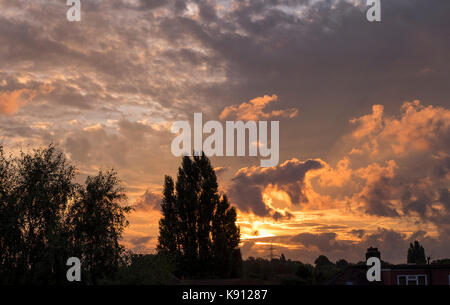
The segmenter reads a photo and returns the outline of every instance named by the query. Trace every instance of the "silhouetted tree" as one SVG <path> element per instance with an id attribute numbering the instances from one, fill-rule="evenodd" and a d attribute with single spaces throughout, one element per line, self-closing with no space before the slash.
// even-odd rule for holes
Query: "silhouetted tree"
<path id="1" fill-rule="evenodd" d="M 6 261 L 1 261 L 10 281 L 18 283 L 53 283 L 65 279 L 65 265 L 64 256 L 67 252 L 65 213 L 69 198 L 73 195 L 74 187 L 72 180 L 75 175 L 75 168 L 68 164 L 63 154 L 52 145 L 45 149 L 38 149 L 29 154 L 21 153 L 20 157 L 7 159 L 2 155 L 2 168 L 9 172 L 10 176 L 3 186 L 2 202 L 2 223 L 6 223 L 9 228 L 2 228 L 1 239 L 6 241 L 1 252 L 4 253 Z"/>
<path id="2" fill-rule="evenodd" d="M 70 209 L 69 216 L 69 224 L 71 231 L 72 242 L 74 243 L 74 248 L 73 253 L 76 253 L 83 263 L 83 273 L 86 282 L 95 284 L 104 277 L 117 271 L 124 251 L 123 246 L 119 244 L 119 240 L 122 235 L 124 229 L 128 224 L 125 215 L 131 211 L 131 207 L 120 205 L 126 197 L 123 190 L 119 185 L 119 181 L 117 177 L 117 173 L 113 171 L 104 172 L 100 171 L 96 176 L 87 178 L 84 187 L 78 189 L 78 195 Z"/>
<path id="3" fill-rule="evenodd" d="M 299 277 L 300 281 L 299 284 L 313 284 L 314 282 L 314 267 L 312 266 L 313 265 L 300 263 L 300 264 L 296 272 L 296 276 Z"/>
<path id="4" fill-rule="evenodd" d="M 444 258 L 446 259 L 440 259 L 432 261 L 431 264 L 442 265 L 450 265 L 450 259 L 448 258 Z"/>
<path id="5" fill-rule="evenodd" d="M 256 258 L 251 256 L 243 262 L 244 276 L 247 278 L 266 280 L 273 278 L 273 273 L 272 262 L 266 259 L 260 257 Z"/>
<path id="6" fill-rule="evenodd" d="M 182 164 L 178 171 L 177 179 L 175 186 L 171 177 L 166 177 L 164 187 L 162 206 L 162 212 L 163 216 L 159 224 L 160 231 L 157 249 L 159 253 L 164 253 L 176 258 L 177 263 L 177 274 L 182 275 L 204 275 L 226 277 L 239 272 L 231 270 L 240 264 L 240 252 L 237 248 L 240 240 L 239 228 L 235 224 L 237 215 L 235 208 L 231 207 L 226 196 L 219 196 L 217 178 L 208 158 L 203 154 L 200 156 L 196 156 L 192 159 L 186 156 L 182 160 Z"/>
<path id="7" fill-rule="evenodd" d="M 322 255 L 321 255 L 315 260 L 314 279 L 316 283 L 325 283 L 328 281 L 336 274 L 340 271 L 340 268 L 331 262 L 326 256 Z"/>
<path id="8" fill-rule="evenodd" d="M 334 264 L 324 255 L 321 255 L 315 260 L 314 264 L 319 268 L 332 265 Z"/>
<path id="9" fill-rule="evenodd" d="M 235 225 L 236 217 L 235 209 L 230 209 L 228 202 L 225 196 L 221 199 L 218 193 L 218 185 L 216 175 L 211 165 L 209 159 L 205 156 L 194 159 L 199 171 L 200 178 L 199 182 L 198 209 L 198 231 L 197 233 L 199 254 L 198 252 L 199 266 L 203 267 L 203 272 L 208 272 L 208 269 L 214 269 L 216 273 L 224 265 L 230 268 L 232 252 L 238 245 L 228 245 L 227 242 L 232 229 L 238 229 Z M 227 219 L 229 212 L 234 212 L 234 219 Z M 229 261 L 224 264 L 227 259 Z"/>
<path id="10" fill-rule="evenodd" d="M 154 254 L 134 254 L 130 252 L 125 256 L 127 261 L 119 267 L 118 275 L 111 279 L 107 279 L 103 281 L 106 284 L 138 285 L 156 285 L 175 284 L 179 281 L 173 274 L 174 270 L 174 266 L 171 260 L 166 255 Z"/>
<path id="11" fill-rule="evenodd" d="M 349 264 L 345 259 L 341 259 L 336 262 L 336 266 L 342 269 L 348 266 Z"/>
<path id="12" fill-rule="evenodd" d="M 37 149 L 29 153 L 22 153 L 17 157 L 6 157 L 0 145 L 0 283 L 52 284 L 57 283 L 66 283 L 67 259 L 72 256 L 78 256 L 82 261 L 82 265 L 85 270 L 96 270 L 95 274 L 107 275 L 112 271 L 110 262 L 116 262 L 121 248 L 118 243 L 125 223 L 124 213 L 129 210 L 119 206 L 117 200 L 123 196 L 118 193 L 118 181 L 113 173 L 101 174 L 92 178 L 88 178 L 85 187 L 74 183 L 76 169 L 66 159 L 63 153 L 51 144 L 49 147 Z"/>
<path id="13" fill-rule="evenodd" d="M 178 231 L 181 229 L 178 225 L 175 202 L 176 200 L 174 188 L 174 183 L 172 178 L 166 175 L 164 185 L 164 190 L 163 197 L 161 205 L 162 213 L 165 217 L 161 218 L 159 222 L 159 226 L 160 230 L 158 240 L 158 245 L 157 247 L 159 252 L 165 252 L 165 254 L 174 258 L 180 256 L 181 232 Z"/>
<path id="14" fill-rule="evenodd" d="M 417 240 L 413 242 L 415 243 L 410 243 L 410 246 L 408 250 L 407 259 L 407 263 L 410 264 L 426 264 L 426 258 L 424 249 Z"/>
<path id="15" fill-rule="evenodd" d="M 229 203 L 226 194 L 219 201 L 215 209 L 213 216 L 211 232 L 212 234 L 212 255 L 214 259 L 214 272 L 220 276 L 226 276 L 229 271 L 230 266 L 232 265 L 233 252 L 238 247 L 240 239 L 240 233 L 239 229 L 235 224 L 237 216 L 235 208 L 231 207 Z M 239 255 L 240 257 L 240 250 Z"/>
<path id="16" fill-rule="evenodd" d="M 19 283 L 19 273 L 22 274 L 25 270 L 19 270 L 25 268 L 24 258 L 22 260 L 22 254 L 24 250 L 24 241 L 22 238 L 21 224 L 23 217 L 23 207 L 18 205 L 16 198 L 17 194 L 15 190 L 18 178 L 13 162 L 5 156 L 2 146 L 0 144 L 0 234 L 0 283 Z"/>
<path id="17" fill-rule="evenodd" d="M 229 274 L 231 278 L 238 278 L 242 277 L 243 273 L 243 262 L 241 252 L 239 248 L 235 249 L 234 249 L 231 255 L 231 267 L 229 271 Z"/>

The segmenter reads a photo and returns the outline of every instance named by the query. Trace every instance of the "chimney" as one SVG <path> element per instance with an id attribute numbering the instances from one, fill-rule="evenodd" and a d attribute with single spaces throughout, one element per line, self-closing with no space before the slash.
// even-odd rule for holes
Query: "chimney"
<path id="1" fill-rule="evenodd" d="M 381 256 L 380 251 L 376 248 L 371 247 L 367 249 L 366 256 L 366 262 L 368 258 L 372 257 L 376 257 L 380 259 L 381 261 Z"/>

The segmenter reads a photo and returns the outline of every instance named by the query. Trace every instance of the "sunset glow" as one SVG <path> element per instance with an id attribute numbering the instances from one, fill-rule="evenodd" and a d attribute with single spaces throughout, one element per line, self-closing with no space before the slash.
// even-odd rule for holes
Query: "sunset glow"
<path id="1" fill-rule="evenodd" d="M 448 257 L 450 253 L 450 54 L 448 3 L 434 6 L 414 8 L 403 1 L 390 1 L 380 24 L 367 22 L 359 1 L 293 1 L 121 1 L 84 1 L 82 22 L 67 22 L 65 1 L 55 1 L 43 10 L 43 1 L 0 1 L 0 140 L 6 151 L 15 154 L 54 142 L 78 168 L 80 183 L 100 169 L 115 168 L 135 209 L 128 217 L 129 223 L 122 242 L 129 249 L 139 253 L 154 253 L 157 244 L 164 175 L 175 177 L 182 158 L 172 155 L 171 144 L 176 135 L 170 131 L 174 122 L 185 121 L 194 126 L 194 113 L 201 113 L 204 121 L 259 121 L 279 121 L 279 161 L 276 166 L 262 167 L 261 160 L 268 159 L 259 152 L 257 156 L 238 156 L 210 157 L 218 178 L 220 192 L 229 196 L 231 204 L 237 208 L 243 258 L 269 255 L 268 247 L 273 247 L 276 255 L 311 263 L 320 254 L 325 254 L 333 261 L 343 258 L 355 262 L 363 260 L 366 249 L 371 246 L 380 248 L 384 259 L 394 263 L 404 261 L 408 244 L 418 238 L 432 258 Z M 259 148 L 269 145 L 254 140 L 249 145 Z M 417 18 L 417 9 L 425 12 Z"/>

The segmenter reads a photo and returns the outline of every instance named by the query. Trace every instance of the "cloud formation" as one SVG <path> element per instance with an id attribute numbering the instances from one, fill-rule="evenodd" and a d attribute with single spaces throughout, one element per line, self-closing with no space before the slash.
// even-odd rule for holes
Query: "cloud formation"
<path id="1" fill-rule="evenodd" d="M 337 233 L 321 233 L 317 234 L 307 233 L 301 233 L 291 238 L 291 241 L 300 243 L 306 247 L 315 246 L 318 250 L 318 252 L 323 252 L 328 253 L 332 250 L 345 250 L 349 248 L 348 243 L 346 244 L 336 241 Z"/>
<path id="2" fill-rule="evenodd" d="M 329 201 L 329 207 L 342 207 L 341 214 L 353 214 L 355 218 L 375 217 L 396 223 L 407 223 L 409 228 L 416 228 L 418 233 L 424 225 L 432 229 L 437 243 L 445 243 L 449 236 L 450 222 L 450 173 L 447 137 L 450 132 L 450 110 L 442 107 L 426 106 L 418 101 L 404 103 L 398 115 L 386 115 L 383 106 L 375 105 L 371 114 L 363 115 L 351 120 L 354 129 L 341 138 L 347 151 L 334 166 L 322 160 L 310 160 L 302 163 L 296 159 L 290 160 L 276 168 L 264 170 L 253 168 L 243 168 L 236 173 L 229 192 L 237 198 L 235 202 L 241 210 L 252 212 L 259 216 L 270 217 L 271 206 L 264 199 L 264 194 L 274 189 L 286 193 L 285 206 L 290 208 L 290 202 L 297 203 L 320 200 Z M 380 244 L 387 248 L 389 253 L 399 253 L 400 247 L 395 243 L 407 248 L 407 241 L 413 237 L 389 228 L 381 229 L 375 232 L 360 228 L 354 228 L 345 233 L 340 226 L 327 225 L 321 230 L 316 226 L 312 227 L 316 233 L 302 233 L 286 243 L 299 242 L 306 247 L 313 246 L 325 252 L 342 251 L 346 246 L 359 247 L 363 252 L 363 247 Z M 424 235 L 416 234 L 415 238 L 428 239 Z M 353 244 L 354 238 L 359 238 L 361 243 Z M 342 240 L 343 235 L 350 236 L 349 240 Z M 313 174 L 305 179 L 307 172 Z M 312 167 L 305 164 L 317 164 Z M 430 243 L 431 248 L 437 248 Z"/>
<path id="3" fill-rule="evenodd" d="M 432 105 L 424 106 L 418 99 L 411 102 L 404 102 L 401 108 L 401 114 L 400 118 L 387 116 L 382 105 L 374 105 L 372 109 L 372 113 L 358 118 L 352 119 L 350 122 L 357 125 L 351 136 L 360 141 L 359 146 L 354 148 L 367 153 L 373 154 L 384 153 L 382 154 L 391 153 L 397 155 L 411 154 L 411 152 L 434 151 L 448 151 L 450 148 L 450 110 L 443 107 L 436 107 Z M 384 149 L 380 153 L 380 146 Z"/>
<path id="4" fill-rule="evenodd" d="M 266 187 L 271 186 L 281 190 L 287 193 L 291 202 L 294 204 L 308 203 L 308 198 L 305 191 L 305 178 L 308 172 L 319 169 L 323 166 L 320 160 L 309 160 L 302 162 L 294 158 L 283 163 L 275 167 L 261 168 L 260 167 L 242 168 L 238 171 L 232 179 L 231 185 L 228 191 L 233 202 L 242 210 L 248 212 L 252 212 L 256 215 L 261 216 L 269 216 L 277 219 L 281 218 L 279 213 L 265 203 L 263 199 L 263 193 Z"/>
<path id="5" fill-rule="evenodd" d="M 278 96 L 274 95 L 270 96 L 266 95 L 264 96 L 255 98 L 249 101 L 249 103 L 245 102 L 239 105 L 235 105 L 229 106 L 224 109 L 220 115 L 220 119 L 234 118 L 238 120 L 250 121 L 265 120 L 272 118 L 284 117 L 288 118 L 292 118 L 298 115 L 298 110 L 294 108 L 286 110 L 273 110 L 269 112 L 264 112 L 264 109 L 272 102 L 278 101 Z"/>
<path id="6" fill-rule="evenodd" d="M 82 22 L 75 24 L 64 19 L 67 7 L 63 1 L 0 1 L 0 52 L 0 113 L 1 140 L 6 146 L 18 150 L 22 147 L 59 143 L 85 176 L 104 166 L 117 168 L 133 202 L 149 190 L 160 189 L 164 175 L 175 173 L 180 160 L 169 155 L 172 136 L 165 126 L 176 120 L 192 118 L 192 112 L 202 112 L 213 120 L 220 116 L 237 119 L 280 119 L 280 160 L 288 160 L 297 171 L 276 175 L 285 170 L 278 166 L 267 173 L 252 169 L 253 160 L 245 158 L 213 158 L 214 166 L 229 169 L 221 172 L 224 186 L 231 186 L 243 220 L 249 215 L 258 215 L 258 221 L 270 222 L 277 218 L 282 229 L 278 231 L 259 229 L 260 234 L 298 235 L 303 219 L 295 213 L 314 206 L 317 213 L 308 222 L 319 222 L 328 217 L 317 202 L 326 202 L 354 221 L 374 217 L 385 225 L 387 231 L 374 232 L 373 227 L 358 227 L 349 221 L 348 230 L 364 230 L 365 234 L 344 232 L 338 219 L 312 234 L 336 233 L 336 242 L 378 234 L 378 239 L 401 242 L 409 237 L 410 232 L 424 230 L 428 248 L 437 250 L 436 255 L 445 255 L 439 245 L 450 240 L 450 209 L 449 180 L 450 160 L 449 105 L 450 41 L 448 37 L 450 1 L 436 0 L 433 6 L 426 0 L 398 0 L 383 2 L 383 22 L 376 24 L 367 22 L 364 17 L 365 1 L 321 1 L 261 0 L 220 2 L 207 0 L 191 1 L 178 0 L 142 1 L 111 0 L 83 2 Z M 157 216 L 141 209 L 127 234 L 135 238 L 157 235 Z M 311 245 L 297 254 L 313 257 L 318 249 Z M 306 169 L 307 162 L 320 162 L 320 169 Z M 320 238 L 329 240 L 331 254 L 335 243 L 329 234 Z M 229 173 L 237 172 L 241 168 L 245 169 L 232 180 L 228 180 Z M 39 90 L 43 84 L 55 89 L 47 93 Z M 298 108 L 301 113 L 300 119 L 291 119 Z M 146 247 L 154 246 L 154 238 L 147 241 Z"/>
<path id="7" fill-rule="evenodd" d="M 137 209 L 147 210 L 151 209 L 159 211 L 161 207 L 161 199 L 162 201 L 161 195 L 158 194 L 148 189 L 147 189 L 144 194 L 137 199 L 135 203 L 136 210 Z"/>
<path id="8" fill-rule="evenodd" d="M 416 100 L 412 102 L 406 102 L 402 105 L 399 116 L 389 116 L 385 114 L 381 105 L 374 106 L 372 113 L 350 121 L 358 125 L 352 134 L 354 147 L 352 150 L 360 153 L 349 157 L 356 162 L 365 160 L 371 163 L 354 171 L 354 177 L 363 179 L 365 183 L 363 189 L 352 199 L 361 201 L 365 203 L 366 212 L 377 215 L 396 217 L 400 215 L 416 215 L 423 221 L 432 221 L 441 228 L 447 228 L 450 220 L 445 221 L 440 215 L 450 216 L 447 194 L 450 183 L 449 159 L 450 139 L 450 110 L 442 107 L 437 107 L 430 105 L 424 106 L 420 101 Z"/>
<path id="9" fill-rule="evenodd" d="M 39 89 L 35 90 L 31 89 L 22 89 L 14 90 L 10 92 L 0 92 L 0 113 L 8 115 L 12 115 L 16 113 L 22 107 L 33 100 L 37 96 L 41 94 L 45 95 L 49 93 L 55 89 L 50 86 L 43 85 Z"/>

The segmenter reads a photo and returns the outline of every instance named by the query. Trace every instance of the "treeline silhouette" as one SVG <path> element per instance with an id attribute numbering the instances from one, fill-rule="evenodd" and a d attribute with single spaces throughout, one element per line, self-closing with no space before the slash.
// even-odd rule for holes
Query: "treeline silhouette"
<path id="1" fill-rule="evenodd" d="M 68 284 L 66 260 L 70 257 L 78 257 L 81 261 L 81 284 L 155 284 L 200 283 L 201 279 L 217 284 L 234 279 L 233 283 L 274 284 L 325 284 L 350 263 L 342 259 L 334 263 L 321 254 L 312 265 L 288 259 L 282 254 L 279 258 L 267 259 L 251 257 L 243 261 L 239 250 L 240 230 L 236 224 L 237 212 L 230 204 L 226 195 L 219 192 L 216 174 L 208 158 L 203 155 L 183 158 L 175 181 L 169 176 L 165 177 L 158 242 L 155 254 L 136 254 L 126 250 L 120 243 L 123 232 L 128 223 L 125 216 L 133 209 L 126 202 L 126 196 L 115 171 L 100 171 L 94 176 L 88 176 L 83 184 L 76 183 L 77 170 L 54 145 L 13 156 L 7 156 L 0 144 L 0 284 Z M 409 246 L 406 262 L 420 264 L 426 262 L 424 249 L 417 240 Z M 449 259 L 432 262 L 438 264 L 449 264 Z M 366 264 L 362 261 L 356 264 Z"/>
<path id="2" fill-rule="evenodd" d="M 77 170 L 57 147 L 52 145 L 15 156 L 6 155 L 1 145 L 0 150 L 0 284 L 68 284 L 66 276 L 67 269 L 66 262 L 69 257 L 78 257 L 81 261 L 82 284 L 152 283 L 157 284 L 172 282 L 178 278 L 212 278 L 237 277 L 241 275 L 242 261 L 239 248 L 240 232 L 235 223 L 237 215 L 235 208 L 231 207 L 226 196 L 218 193 L 217 178 L 208 158 L 204 155 L 191 159 L 185 156 L 179 169 L 176 182 L 168 175 L 165 179 L 160 226 L 157 250 L 158 255 L 141 255 L 126 251 L 120 242 L 124 229 L 128 224 L 125 216 L 133 209 L 126 203 L 126 196 L 115 171 L 100 171 L 96 176 L 88 176 L 84 184 L 76 183 Z"/>
<path id="3" fill-rule="evenodd" d="M 261 284 L 313 285 L 318 284 L 325 284 L 350 264 L 343 259 L 333 263 L 326 256 L 320 255 L 315 261 L 313 265 L 304 263 L 298 261 L 287 259 L 282 255 L 278 258 L 268 259 L 251 257 L 242 261 L 240 273 L 236 276 L 231 276 L 223 277 L 204 275 L 187 276 L 183 278 L 176 276 L 177 270 L 176 264 L 166 256 L 160 253 L 141 255 L 133 254 L 131 263 L 120 268 L 118 274 L 114 279 L 109 281 L 110 284 L 142 285 L 163 284 Z M 358 264 L 365 264 L 365 262 L 360 262 Z"/>
<path id="4" fill-rule="evenodd" d="M 243 277 L 251 279 L 259 279 L 271 284 L 303 284 L 307 285 L 324 283 L 328 281 L 340 271 L 348 265 L 348 262 L 341 260 L 333 264 L 326 256 L 320 255 L 315 261 L 314 265 L 304 263 L 287 259 L 281 254 L 280 258 L 267 259 L 250 257 L 243 262 Z"/>
<path id="5" fill-rule="evenodd" d="M 102 279 L 111 275 L 118 271 L 124 257 L 124 248 L 119 243 L 123 230 L 127 224 L 126 215 L 132 208 L 121 204 L 126 198 L 114 171 L 100 171 L 97 175 L 88 177 L 83 185 L 75 182 L 76 168 L 67 161 L 63 153 L 51 144 L 49 147 L 34 150 L 28 153 L 22 153 L 17 157 L 7 156 L 0 145 L 0 284 L 56 284 L 67 283 L 66 274 L 67 269 L 66 262 L 69 257 L 78 257 L 82 262 L 82 281 L 86 284 L 98 284 Z"/>

